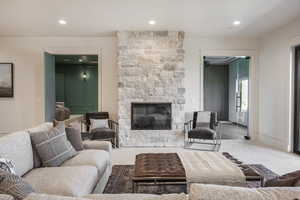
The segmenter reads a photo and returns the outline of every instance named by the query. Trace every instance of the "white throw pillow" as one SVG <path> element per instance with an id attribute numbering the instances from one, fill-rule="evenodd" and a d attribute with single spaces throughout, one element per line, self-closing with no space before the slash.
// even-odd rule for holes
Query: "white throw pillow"
<path id="1" fill-rule="evenodd" d="M 90 132 L 91 131 L 97 128 L 109 128 L 108 121 L 108 119 L 90 119 L 91 124 L 90 128 Z"/>

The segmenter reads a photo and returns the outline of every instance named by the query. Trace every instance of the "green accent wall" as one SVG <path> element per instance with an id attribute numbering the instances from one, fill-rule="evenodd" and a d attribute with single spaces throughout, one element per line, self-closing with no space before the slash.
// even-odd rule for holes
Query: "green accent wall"
<path id="1" fill-rule="evenodd" d="M 95 65 L 87 65 L 65 64 L 56 64 L 56 101 L 65 102 L 65 106 L 69 108 L 72 114 L 83 114 L 87 112 L 94 112 L 98 111 L 98 67 Z M 82 75 L 85 71 L 87 75 L 86 81 L 84 80 Z"/>
<path id="2" fill-rule="evenodd" d="M 55 116 L 55 70 L 55 56 L 48 53 L 44 53 L 45 77 L 45 121 L 47 122 L 51 122 L 54 120 Z"/>

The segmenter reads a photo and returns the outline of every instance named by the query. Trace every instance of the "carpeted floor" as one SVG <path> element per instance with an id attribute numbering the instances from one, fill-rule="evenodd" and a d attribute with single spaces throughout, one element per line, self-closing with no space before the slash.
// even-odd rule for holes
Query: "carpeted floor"
<path id="1" fill-rule="evenodd" d="M 125 193 L 132 193 L 132 184 L 131 177 L 133 176 L 134 170 L 134 165 L 114 165 L 113 167 L 112 174 L 110 177 L 108 182 L 104 191 L 104 193 L 112 194 Z M 138 191 L 138 193 L 163 194 L 176 193 L 178 193 L 186 192 L 186 187 L 182 185 L 170 185 L 168 186 L 139 186 Z M 276 174 L 262 165 L 252 165 L 250 166 L 254 168 L 262 175 L 263 175 L 265 180 L 278 176 Z M 257 187 L 261 186 L 259 181 L 250 181 L 248 182 L 247 183 L 248 187 Z"/>

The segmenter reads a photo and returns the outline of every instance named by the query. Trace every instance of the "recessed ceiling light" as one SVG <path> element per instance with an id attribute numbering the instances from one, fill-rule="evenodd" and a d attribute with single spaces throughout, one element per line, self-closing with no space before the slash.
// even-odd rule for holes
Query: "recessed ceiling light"
<path id="1" fill-rule="evenodd" d="M 63 19 L 61 19 L 57 22 L 62 25 L 66 25 L 67 23 L 67 21 Z"/>
<path id="2" fill-rule="evenodd" d="M 148 23 L 150 25 L 155 25 L 156 23 L 156 21 L 154 20 L 149 20 Z"/>
<path id="3" fill-rule="evenodd" d="M 241 22 L 237 20 L 233 22 L 234 27 L 235 26 L 239 26 L 241 23 Z"/>

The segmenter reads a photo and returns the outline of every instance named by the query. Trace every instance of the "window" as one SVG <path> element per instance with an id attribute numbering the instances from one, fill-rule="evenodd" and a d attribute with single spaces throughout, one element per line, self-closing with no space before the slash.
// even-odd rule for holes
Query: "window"
<path id="1" fill-rule="evenodd" d="M 241 112 L 247 112 L 248 110 L 248 81 L 246 78 L 245 80 L 241 80 Z"/>

